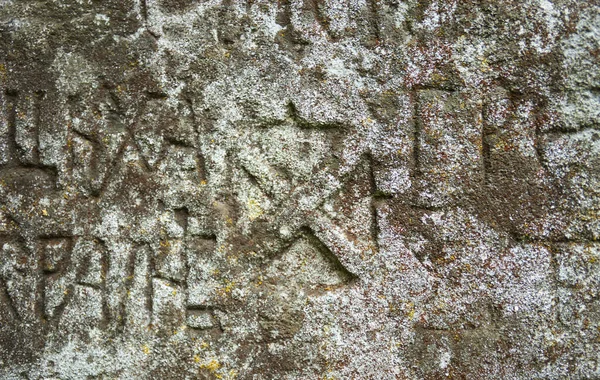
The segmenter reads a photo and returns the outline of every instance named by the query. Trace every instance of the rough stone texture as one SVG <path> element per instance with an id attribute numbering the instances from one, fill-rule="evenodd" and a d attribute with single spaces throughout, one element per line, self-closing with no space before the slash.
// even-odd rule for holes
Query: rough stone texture
<path id="1" fill-rule="evenodd" d="M 0 0 L 0 379 L 586 379 L 600 378 L 600 7 L 598 1 L 553 0 Z"/>

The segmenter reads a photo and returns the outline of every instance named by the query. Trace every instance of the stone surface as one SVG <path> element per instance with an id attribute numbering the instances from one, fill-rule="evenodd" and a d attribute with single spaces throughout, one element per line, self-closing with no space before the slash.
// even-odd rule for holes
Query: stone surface
<path id="1" fill-rule="evenodd" d="M 456 1 L 428 0 L 0 0 L 0 379 L 458 379 L 587 379 L 600 377 L 600 7 L 596 0 Z"/>

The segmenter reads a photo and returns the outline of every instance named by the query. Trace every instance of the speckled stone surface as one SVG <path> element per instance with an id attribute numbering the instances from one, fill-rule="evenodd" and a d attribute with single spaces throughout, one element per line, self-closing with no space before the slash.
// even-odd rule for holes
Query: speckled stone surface
<path id="1" fill-rule="evenodd" d="M 600 379 L 600 5 L 597 1 L 547 0 L 0 0 L 0 379 Z"/>

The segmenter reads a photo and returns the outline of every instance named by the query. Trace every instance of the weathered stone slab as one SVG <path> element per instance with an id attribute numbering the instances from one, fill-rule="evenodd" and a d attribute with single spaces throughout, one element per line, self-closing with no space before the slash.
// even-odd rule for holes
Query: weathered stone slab
<path id="1" fill-rule="evenodd" d="M 0 4 L 0 378 L 13 379 L 481 379 L 599 379 L 600 322 L 598 240 L 600 232 L 599 66 L 600 16 L 597 3 L 571 0 L 500 1 L 332 0 L 148 0 L 4 1 Z"/>

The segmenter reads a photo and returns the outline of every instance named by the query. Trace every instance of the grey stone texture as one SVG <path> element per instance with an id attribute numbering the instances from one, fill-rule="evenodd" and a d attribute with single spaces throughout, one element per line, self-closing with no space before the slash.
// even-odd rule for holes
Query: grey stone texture
<path id="1" fill-rule="evenodd" d="M 597 1 L 561 0 L 0 0 L 0 379 L 600 379 L 600 5 Z"/>

